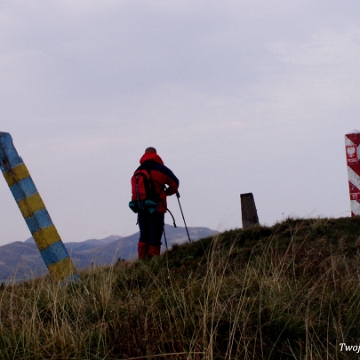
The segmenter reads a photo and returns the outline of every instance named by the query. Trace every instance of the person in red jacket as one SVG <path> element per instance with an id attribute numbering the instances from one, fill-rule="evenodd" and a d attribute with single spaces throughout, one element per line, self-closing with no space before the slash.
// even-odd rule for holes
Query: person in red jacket
<path id="1" fill-rule="evenodd" d="M 149 171 L 156 194 L 158 194 L 158 201 L 156 211 L 151 212 L 146 209 L 140 209 L 138 212 L 138 221 L 140 232 L 140 236 L 138 244 L 138 255 L 139 259 L 143 259 L 147 257 L 152 257 L 160 254 L 161 244 L 161 239 L 164 228 L 164 216 L 167 209 L 166 197 L 177 193 L 179 185 L 179 180 L 170 169 L 165 166 L 161 158 L 154 147 L 148 147 L 140 160 L 140 165 L 136 171 L 140 168 L 146 167 Z"/>

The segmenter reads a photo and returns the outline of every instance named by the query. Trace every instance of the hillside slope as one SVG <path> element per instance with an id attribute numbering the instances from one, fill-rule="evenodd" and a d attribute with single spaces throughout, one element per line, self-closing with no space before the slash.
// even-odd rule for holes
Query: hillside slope
<path id="1" fill-rule="evenodd" d="M 91 266 L 108 265 L 115 263 L 118 259 L 129 260 L 136 258 L 137 254 L 137 244 L 140 233 L 138 233 L 125 237 L 114 235 L 109 236 L 103 239 L 91 239 L 80 242 L 74 242 L 64 243 L 77 269 L 85 269 Z M 0 283 L 5 282 L 9 280 L 16 281 L 29 279 L 49 273 L 34 242 L 33 238 L 29 238 L 24 243 L 20 241 L 5 245 L 0 247 Z M 169 225 L 165 225 L 165 232 L 169 249 L 175 244 L 180 244 L 188 241 L 187 234 L 184 227 L 179 227 L 175 228 Z M 188 227 L 191 239 L 196 240 L 217 233 L 216 231 L 203 227 Z M 166 249 L 164 240 L 162 250 Z"/>
<path id="2" fill-rule="evenodd" d="M 0 355 L 4 358 L 72 358 L 91 359 L 95 358 L 118 359 L 138 358 L 181 359 L 345 359 L 359 358 L 353 346 L 358 344 L 360 337 L 360 272 L 360 217 L 336 219 L 289 219 L 271 227 L 257 227 L 247 230 L 232 230 L 191 243 L 175 246 L 170 251 L 150 261 L 120 262 L 113 266 L 107 266 L 81 272 L 81 282 L 67 287 L 59 287 L 47 279 L 0 288 L 0 316 L 1 322 Z"/>

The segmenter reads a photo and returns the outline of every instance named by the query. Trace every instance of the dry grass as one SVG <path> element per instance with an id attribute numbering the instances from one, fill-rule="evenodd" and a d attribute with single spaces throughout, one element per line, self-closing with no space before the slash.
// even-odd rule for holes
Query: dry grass
<path id="1" fill-rule="evenodd" d="M 245 231 L 239 230 L 230 231 L 217 236 L 175 248 L 162 256 L 147 262 L 121 263 L 115 266 L 91 269 L 81 274 L 81 281 L 76 285 L 60 286 L 44 278 L 16 285 L 9 284 L 0 288 L 0 359 L 207 359 L 346 359 L 359 357 L 354 351 L 341 350 L 341 343 L 357 346 L 360 342 L 360 315 L 359 240 L 360 219 L 339 219 L 289 219 L 270 228 L 260 227 Z"/>

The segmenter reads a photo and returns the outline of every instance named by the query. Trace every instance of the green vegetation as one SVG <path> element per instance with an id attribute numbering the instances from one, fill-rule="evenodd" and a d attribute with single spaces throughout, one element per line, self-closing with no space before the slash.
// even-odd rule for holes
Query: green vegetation
<path id="1" fill-rule="evenodd" d="M 189 244 L 175 247 L 163 256 L 144 262 L 122 262 L 112 267 L 93 268 L 81 273 L 81 282 L 67 286 L 58 286 L 47 277 L 15 285 L 3 285 L 0 289 L 0 359 L 250 359 L 348 359 L 360 357 L 355 351 L 346 351 L 343 344 L 357 346 L 360 342 L 360 252 L 360 217 L 335 219 L 288 219 L 271 227 L 258 227 L 248 230 L 233 230 Z"/>

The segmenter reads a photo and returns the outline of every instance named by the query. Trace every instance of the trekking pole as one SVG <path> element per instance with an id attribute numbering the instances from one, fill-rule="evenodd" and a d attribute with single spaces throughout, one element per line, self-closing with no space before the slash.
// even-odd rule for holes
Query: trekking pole
<path id="1" fill-rule="evenodd" d="M 165 242 L 166 250 L 168 250 L 168 246 L 167 241 L 165 230 L 165 226 L 164 224 L 163 233 L 163 234 Z"/>
<path id="2" fill-rule="evenodd" d="M 186 223 L 183 212 L 179 198 L 180 198 L 180 195 L 178 191 L 176 192 L 176 196 L 178 200 L 179 206 L 182 216 L 186 230 L 189 242 L 191 243 L 191 241 L 188 229 Z"/>
<path id="3" fill-rule="evenodd" d="M 176 229 L 177 227 L 177 226 L 175 222 L 175 219 L 171 211 L 167 208 L 166 210 L 168 211 L 172 218 L 173 222 L 173 225 Z"/>

